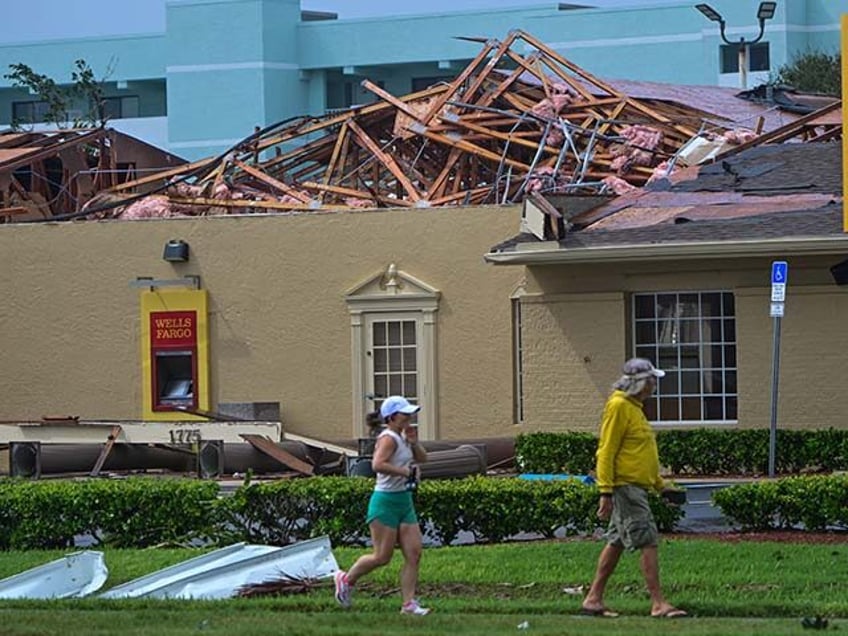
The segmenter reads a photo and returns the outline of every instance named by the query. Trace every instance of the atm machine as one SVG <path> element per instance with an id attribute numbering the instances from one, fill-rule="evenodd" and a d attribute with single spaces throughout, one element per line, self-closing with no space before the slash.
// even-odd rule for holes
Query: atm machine
<path id="1" fill-rule="evenodd" d="M 143 378 L 143 419 L 147 421 L 182 421 L 205 418 L 191 415 L 191 411 L 208 411 L 210 406 L 207 297 L 206 290 L 177 290 L 162 288 L 141 292 L 141 351 Z"/>

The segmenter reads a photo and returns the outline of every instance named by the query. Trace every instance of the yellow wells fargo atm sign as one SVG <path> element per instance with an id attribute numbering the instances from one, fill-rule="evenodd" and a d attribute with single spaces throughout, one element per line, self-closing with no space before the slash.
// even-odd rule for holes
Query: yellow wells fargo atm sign
<path id="1" fill-rule="evenodd" d="M 191 414 L 196 411 L 208 411 L 210 406 L 207 307 L 207 294 L 205 290 L 173 290 L 161 289 L 141 292 L 141 348 L 143 395 L 143 419 L 150 421 L 176 421 L 205 419 Z"/>

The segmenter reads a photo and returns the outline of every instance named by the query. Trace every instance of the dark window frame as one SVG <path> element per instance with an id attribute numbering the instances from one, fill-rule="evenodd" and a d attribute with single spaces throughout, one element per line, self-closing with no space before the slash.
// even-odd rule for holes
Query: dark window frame
<path id="1" fill-rule="evenodd" d="M 736 424 L 738 420 L 738 371 L 735 299 L 732 292 L 725 290 L 705 291 L 673 291 L 634 293 L 631 298 L 631 349 L 634 356 L 646 358 L 667 372 L 658 382 L 657 391 L 644 402 L 646 415 L 654 424 L 673 425 Z"/>
<path id="2" fill-rule="evenodd" d="M 748 48 L 746 59 L 748 67 L 747 72 L 766 72 L 771 70 L 770 61 L 770 46 L 768 41 L 751 44 L 745 44 Z M 738 43 L 721 45 L 719 55 L 720 72 L 723 74 L 732 74 L 740 72 L 738 61 L 739 47 Z"/>

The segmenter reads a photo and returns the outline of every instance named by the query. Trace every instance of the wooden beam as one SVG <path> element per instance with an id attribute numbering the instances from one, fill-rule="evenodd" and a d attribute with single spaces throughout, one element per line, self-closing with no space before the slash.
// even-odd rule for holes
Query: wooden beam
<path id="1" fill-rule="evenodd" d="M 186 164 L 131 181 L 124 182 L 104 191 L 109 192 L 118 192 L 135 188 L 139 186 L 164 180 L 174 176 L 183 175 L 208 166 L 212 164 L 214 158 L 207 158 L 196 162 Z"/>
<path id="2" fill-rule="evenodd" d="M 338 115 L 324 119 L 303 128 L 266 138 L 259 145 L 259 150 L 263 150 L 269 147 L 274 146 L 297 137 L 303 136 L 341 124 L 345 121 L 355 117 L 359 118 L 391 109 L 391 104 L 384 102 L 351 109 Z M 442 84 L 398 98 L 403 101 L 413 101 L 428 98 L 447 90 Z"/>
<path id="3" fill-rule="evenodd" d="M 441 134 L 431 132 L 425 129 L 421 134 L 433 140 L 446 145 L 459 148 L 495 162 L 501 162 L 501 155 L 487 150 L 458 137 L 456 138 Z M 504 163 L 526 171 L 530 169 L 529 165 L 508 158 L 504 158 Z"/>
<path id="4" fill-rule="evenodd" d="M 494 185 L 487 185 L 476 188 L 459 192 L 433 200 L 431 205 L 444 205 L 450 203 L 460 202 L 467 198 L 473 199 L 481 195 L 484 195 L 488 193 L 493 189 Z"/>
<path id="5" fill-rule="evenodd" d="M 566 68 L 576 75 L 593 84 L 605 92 L 609 95 L 618 96 L 622 96 L 621 93 L 599 79 L 567 60 L 555 51 L 528 33 L 522 31 L 518 31 L 518 38 L 523 40 L 543 53 L 549 58 L 561 66 Z M 578 93 L 582 94 L 588 98 L 591 93 L 583 87 L 581 83 L 575 82 L 564 73 L 555 65 L 545 61 L 546 64 L 558 75 L 576 89 Z"/>
<path id="6" fill-rule="evenodd" d="M 462 92 L 461 101 L 468 103 L 473 103 L 475 94 L 488 78 L 491 72 L 509 50 L 517 35 L 518 31 L 511 31 L 505 40 L 501 42 L 491 59 L 488 60 L 486 64 L 477 75 L 472 83 Z M 433 113 L 434 116 L 438 110 Z"/>
<path id="7" fill-rule="evenodd" d="M 443 118 L 442 121 L 460 127 L 477 132 L 485 136 L 536 150 L 539 146 L 538 140 L 535 142 L 524 139 L 517 135 L 493 130 L 487 128 L 473 123 L 464 121 L 463 117 L 456 117 L 452 118 Z M 560 151 L 559 148 L 545 145 L 543 149 L 547 152 L 558 155 Z M 539 132 L 534 132 L 538 136 Z"/>
<path id="8" fill-rule="evenodd" d="M 235 159 L 234 165 L 255 178 L 276 190 L 297 200 L 306 205 L 312 204 L 312 199 L 297 190 L 253 167 Z"/>
<path id="9" fill-rule="evenodd" d="M 168 197 L 169 201 L 176 204 L 190 206 L 224 207 L 227 208 L 243 208 L 248 209 L 253 208 L 275 210 L 307 210 L 316 209 L 313 204 L 308 205 L 304 204 L 285 203 L 280 201 L 268 200 L 220 199 L 204 197 Z M 321 205 L 319 209 L 326 210 L 337 209 L 335 210 L 347 209 L 343 206 L 335 206 Z"/>
<path id="10" fill-rule="evenodd" d="M 348 457 L 359 457 L 359 451 L 322 440 L 285 432 L 284 431 L 283 436 L 284 441 L 300 442 L 308 446 Z"/>
<path id="11" fill-rule="evenodd" d="M 441 196 L 444 192 L 445 186 L 447 182 L 447 178 L 452 170 L 456 167 L 457 162 L 461 155 L 461 149 L 452 147 L 447 158 L 444 162 L 442 169 L 436 179 L 431 185 L 425 196 L 426 199 L 431 200 L 435 197 Z"/>
<path id="12" fill-rule="evenodd" d="M 369 80 L 366 79 L 361 82 L 361 86 L 379 97 L 410 117 L 417 121 L 421 121 L 419 113 L 416 112 L 405 103 L 392 95 Z"/>
<path id="13" fill-rule="evenodd" d="M 117 439 L 122 434 L 122 426 L 117 424 L 112 427 L 112 428 L 91 472 L 89 476 L 94 477 L 98 476 Z"/>
<path id="14" fill-rule="evenodd" d="M 0 171 L 13 171 L 20 167 L 30 165 L 32 162 L 52 157 L 56 155 L 61 151 L 71 148 L 79 147 L 83 144 L 97 140 L 104 135 L 104 131 L 100 130 L 84 133 L 78 132 L 67 135 L 65 140 L 32 151 L 20 156 L 13 160 L 0 164 Z"/>
<path id="15" fill-rule="evenodd" d="M 0 217 L 7 216 L 12 216 L 16 215 L 25 214 L 31 211 L 25 207 L 15 206 L 10 207 L 0 208 Z"/>
<path id="16" fill-rule="evenodd" d="M 434 117 L 456 93 L 468 78 L 495 47 L 495 40 L 488 40 L 479 53 L 453 81 L 447 86 L 442 94 L 436 98 L 421 120 L 427 125 Z"/>
<path id="17" fill-rule="evenodd" d="M 376 196 L 369 192 L 346 187 L 327 185 L 315 182 L 308 181 L 301 184 L 302 187 L 306 189 L 324 191 L 342 196 L 362 199 L 374 201 L 376 208 L 378 203 L 390 207 L 414 207 L 414 203 L 408 200 L 397 199 L 386 196 Z M 346 209 L 350 209 L 348 205 Z"/>
<path id="18" fill-rule="evenodd" d="M 328 184 L 332 178 L 338 164 L 344 165 L 344 160 L 346 156 L 346 150 L 348 142 L 348 126 L 346 121 L 342 125 L 337 136 L 333 150 L 324 175 L 323 183 Z"/>
<path id="19" fill-rule="evenodd" d="M 314 475 L 314 467 L 285 450 L 279 447 L 271 440 L 264 436 L 252 434 L 240 434 L 241 437 L 255 448 L 266 455 L 276 460 L 282 464 L 306 476 L 310 476 Z"/>
<path id="20" fill-rule="evenodd" d="M 390 171 L 401 184 L 409 197 L 414 202 L 421 201 L 421 195 L 399 167 L 391 155 L 386 153 L 369 137 L 367 133 L 352 120 L 349 120 L 348 125 L 355 136 L 378 160 L 382 164 Z"/>

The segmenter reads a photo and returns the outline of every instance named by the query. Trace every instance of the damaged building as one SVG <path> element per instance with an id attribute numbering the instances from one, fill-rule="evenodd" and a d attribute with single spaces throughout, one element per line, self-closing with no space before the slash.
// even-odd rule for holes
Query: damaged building
<path id="1" fill-rule="evenodd" d="M 792 109 L 740 98 L 730 89 L 604 80 L 571 61 L 530 33 L 512 30 L 504 39 L 475 41 L 479 53 L 450 81 L 398 95 L 366 80 L 375 102 L 336 113 L 281 122 L 245 135 L 219 154 L 145 174 L 123 174 L 39 223 L 21 223 L 8 198 L 0 245 L 8 266 L 2 284 L 5 362 L 0 377 L 7 390 L 0 417 L 20 435 L 60 426 L 118 445 L 179 435 L 178 443 L 224 438 L 263 446 L 289 435 L 321 440 L 368 438 L 368 415 L 387 394 L 404 393 L 423 406 L 418 419 L 423 440 L 505 437 L 534 430 L 591 430 L 624 357 L 644 354 L 669 371 L 648 411 L 658 425 L 765 426 L 770 368 L 769 263 L 778 258 L 791 264 L 780 409 L 782 426 L 801 428 L 839 425 L 840 411 L 828 407 L 843 337 L 837 326 L 846 301 L 838 274 L 846 245 L 841 223 L 841 103 L 781 93 Z M 245 430 L 229 430 L 219 416 L 231 405 L 276 404 L 276 416 Z M 822 377 L 820 411 L 807 409 L 810 374 Z"/>

